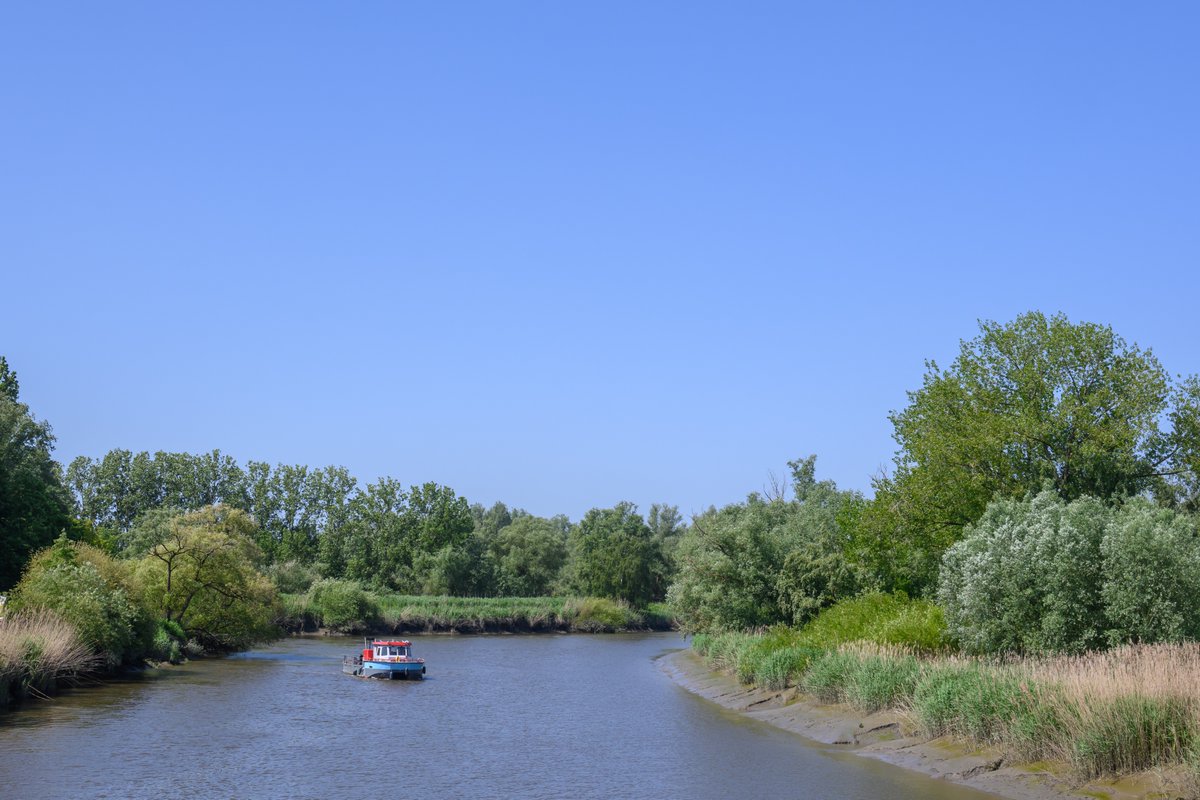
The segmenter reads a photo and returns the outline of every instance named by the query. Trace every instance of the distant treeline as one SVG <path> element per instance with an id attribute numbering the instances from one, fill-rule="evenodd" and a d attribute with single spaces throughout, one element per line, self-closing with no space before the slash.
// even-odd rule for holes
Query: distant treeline
<path id="1" fill-rule="evenodd" d="M 670 555 L 685 526 L 675 506 L 653 505 L 645 518 L 629 503 L 590 511 L 575 525 L 564 515 L 544 519 L 499 502 L 488 508 L 460 497 L 449 487 L 430 482 L 406 487 L 391 477 L 364 486 L 344 467 L 313 468 L 251 461 L 244 465 L 218 451 L 200 454 L 114 450 L 99 458 L 78 457 L 67 466 L 63 480 L 73 502 L 73 514 L 94 540 L 117 555 L 155 540 L 166 520 L 180 513 L 220 505 L 247 511 L 258 525 L 254 535 L 268 565 L 293 563 L 311 567 L 320 577 L 349 579 L 383 589 L 413 594 L 527 597 L 563 593 L 615 597 L 639 605 L 664 598 L 672 575 Z"/>

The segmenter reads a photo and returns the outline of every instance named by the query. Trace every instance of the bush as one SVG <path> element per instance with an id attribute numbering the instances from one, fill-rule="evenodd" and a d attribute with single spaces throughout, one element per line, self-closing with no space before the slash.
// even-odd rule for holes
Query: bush
<path id="1" fill-rule="evenodd" d="M 82 641 L 96 653 L 102 665 L 110 669 L 136 661 L 150 652 L 153 646 L 154 622 L 149 612 L 133 599 L 119 580 L 122 575 L 121 567 L 95 548 L 74 544 L 61 537 L 57 543 L 34 558 L 15 591 L 12 604 L 13 611 L 45 609 L 56 614 L 76 631 Z"/>
<path id="2" fill-rule="evenodd" d="M 307 592 L 320 577 L 319 573 L 312 567 L 296 561 L 287 561 L 273 564 L 267 569 L 266 574 L 280 593 L 289 594 L 302 594 Z"/>
<path id="3" fill-rule="evenodd" d="M 357 582 L 337 579 L 324 579 L 313 584 L 308 593 L 308 603 L 319 617 L 321 625 L 329 630 L 343 632 L 354 632 L 364 630 L 371 621 L 379 616 L 379 607 Z"/>
<path id="4" fill-rule="evenodd" d="M 949 647 L 949 638 L 941 610 L 931 602 L 923 600 L 911 600 L 901 594 L 872 593 L 842 602 L 823 611 L 802 630 L 801 641 L 808 646 L 830 649 L 850 642 L 863 642 L 904 647 L 921 652 L 935 652 Z"/>
<path id="5" fill-rule="evenodd" d="M 990 504 L 983 518 L 944 555 L 938 594 L 951 633 L 969 653 L 1077 653 L 1109 644 L 1128 642 L 1154 643 L 1200 636 L 1200 608 L 1191 600 L 1200 593 L 1200 543 L 1192 517 L 1151 506 L 1148 501 L 1134 498 L 1115 510 L 1090 497 L 1066 503 L 1050 490 L 1024 501 L 1001 500 Z"/>
<path id="6" fill-rule="evenodd" d="M 1200 589 L 1200 544 L 1194 519 L 1174 512 L 1155 508 L 1144 502 L 1134 501 L 1115 515 L 1101 544 L 1104 567 L 1103 583 L 1100 589 L 1107 617 L 1108 639 L 1111 644 L 1129 643 L 1176 642 L 1200 637 L 1200 606 L 1195 602 Z"/>

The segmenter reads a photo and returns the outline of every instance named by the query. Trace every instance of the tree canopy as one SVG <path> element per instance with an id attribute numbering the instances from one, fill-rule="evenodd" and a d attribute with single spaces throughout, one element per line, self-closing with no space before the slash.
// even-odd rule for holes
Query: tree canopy
<path id="1" fill-rule="evenodd" d="M 1176 385 L 1152 352 L 1127 343 L 1109 327 L 1031 311 L 1008 324 L 980 322 L 980 336 L 960 343 L 959 355 L 947 370 L 929 361 L 921 389 L 909 393 L 909 406 L 890 415 L 898 448 L 893 474 L 876 479 L 876 501 L 865 517 L 865 532 L 874 539 L 875 568 L 899 588 L 921 591 L 936 577 L 938 555 L 961 536 L 962 528 L 980 518 L 989 501 L 997 497 L 1019 498 L 1048 484 L 1066 501 L 1085 496 L 1104 498 L 1148 494 L 1179 504 L 1194 500 L 1196 457 L 1200 449 L 1200 396 L 1193 378 Z"/>
<path id="2" fill-rule="evenodd" d="M 54 441 L 50 426 L 34 418 L 28 406 L 19 400 L 19 387 L 16 374 L 11 371 L 6 360 L 0 355 L 0 590 L 10 588 L 19 580 L 22 568 L 34 552 L 49 545 L 61 531 L 71 526 L 68 497 L 59 480 L 59 468 L 51 457 Z"/>

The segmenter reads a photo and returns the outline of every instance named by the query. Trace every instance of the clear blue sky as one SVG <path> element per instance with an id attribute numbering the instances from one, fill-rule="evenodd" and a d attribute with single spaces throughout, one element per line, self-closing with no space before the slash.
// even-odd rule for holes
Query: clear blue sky
<path id="1" fill-rule="evenodd" d="M 1172 372 L 1200 372 L 1196 307 L 1200 296 L 1200 7 L 1193 3 L 312 3 L 35 3 L 6 3 L 0 15 L 0 349 L 20 375 L 24 400 L 56 429 L 60 461 L 112 449 L 228 452 L 240 460 L 344 465 L 359 477 L 444 482 L 471 500 L 572 515 L 622 500 L 677 503 L 685 513 L 741 499 L 799 455 L 818 453 L 818 474 L 861 490 L 894 450 L 888 416 L 920 382 L 926 357 L 948 362 L 980 318 L 1004 321 L 1032 308 L 1105 324 L 1156 353 Z"/>

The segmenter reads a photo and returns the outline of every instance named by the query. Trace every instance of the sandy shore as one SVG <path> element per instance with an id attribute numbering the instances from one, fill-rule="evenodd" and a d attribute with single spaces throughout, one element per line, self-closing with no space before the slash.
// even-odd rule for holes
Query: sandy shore
<path id="1" fill-rule="evenodd" d="M 822 743 L 964 785 L 1013 800 L 1054 800 L 1058 798 L 1106 798 L 1110 800 L 1135 800 L 1139 798 L 1181 798 L 1185 796 L 1172 788 L 1172 776 L 1155 772 L 1136 775 L 1116 781 L 1094 781 L 1083 784 L 1072 780 L 1066 766 L 1047 764 L 1010 764 L 1003 750 L 992 748 L 978 749 L 945 737 L 931 740 L 916 735 L 911 719 L 895 712 L 883 712 L 865 716 L 847 705 L 823 705 L 793 689 L 780 692 L 746 687 L 730 676 L 713 671 L 689 649 L 664 656 L 659 662 L 662 669 L 682 687 L 724 707 Z"/>

